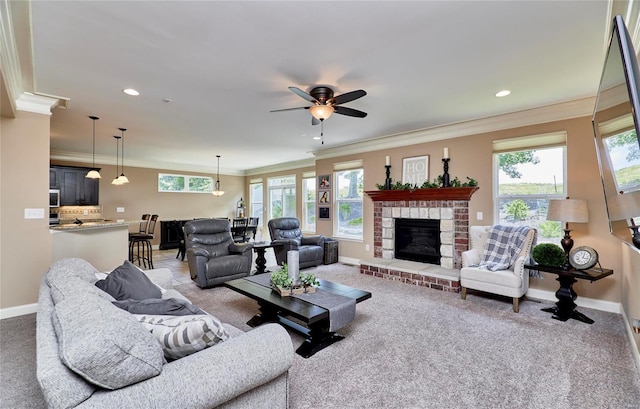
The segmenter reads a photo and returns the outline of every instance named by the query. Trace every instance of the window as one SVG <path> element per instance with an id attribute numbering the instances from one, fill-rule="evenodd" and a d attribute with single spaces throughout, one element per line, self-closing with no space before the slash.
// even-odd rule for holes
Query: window
<path id="1" fill-rule="evenodd" d="M 296 181 L 295 176 L 285 176 L 281 177 L 268 179 L 269 209 L 269 219 L 284 217 L 296 217 L 296 190 L 295 185 Z"/>
<path id="2" fill-rule="evenodd" d="M 534 227 L 538 230 L 538 242 L 550 242 L 559 244 L 562 234 L 561 223 L 556 221 L 546 221 L 546 215 L 550 199 L 561 199 L 566 197 L 565 188 L 565 146 L 560 146 L 503 152 L 494 154 L 494 173 L 497 181 L 495 185 L 497 191 L 495 204 L 496 224 L 517 225 L 526 225 Z"/>
<path id="3" fill-rule="evenodd" d="M 357 239 L 363 239 L 363 168 L 353 169 L 338 170 L 334 172 L 334 194 L 335 200 L 334 209 L 334 234 L 338 237 Z"/>
<path id="4" fill-rule="evenodd" d="M 640 190 L 640 151 L 638 145 L 635 129 L 629 129 L 603 138 L 604 145 L 614 173 L 614 177 L 617 191 L 621 191 L 626 193 Z"/>
<path id="5" fill-rule="evenodd" d="M 158 173 L 158 192 L 177 192 L 200 193 L 211 193 L 213 190 L 213 179 L 210 177 L 200 176 L 182 175 L 166 174 Z"/>
<path id="6" fill-rule="evenodd" d="M 263 184 L 261 178 L 260 181 L 250 182 L 249 189 L 250 198 L 249 199 L 249 211 L 250 217 L 255 217 L 262 218 L 263 212 Z"/>
<path id="7" fill-rule="evenodd" d="M 302 220 L 302 227 L 301 225 L 302 231 L 315 232 L 316 226 L 315 222 L 316 220 L 316 188 L 315 173 L 307 177 L 307 175 L 303 175 L 302 184 L 303 193 Z"/>

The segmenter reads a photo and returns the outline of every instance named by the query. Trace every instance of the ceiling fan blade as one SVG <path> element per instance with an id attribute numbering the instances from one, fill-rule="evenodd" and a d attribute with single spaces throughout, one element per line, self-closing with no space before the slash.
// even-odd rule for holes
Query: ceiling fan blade
<path id="1" fill-rule="evenodd" d="M 314 117 L 312 117 L 312 125 L 316 125 L 320 124 L 320 121 Z"/>
<path id="2" fill-rule="evenodd" d="M 288 111 L 304 109 L 308 109 L 311 107 L 297 107 L 293 108 L 288 108 L 282 109 L 272 110 L 269 112 L 275 112 Z"/>
<path id="3" fill-rule="evenodd" d="M 355 91 L 347 92 L 347 93 L 339 95 L 333 98 L 332 101 L 334 105 L 337 105 L 349 102 L 355 100 L 364 96 L 368 94 L 363 90 L 357 90 Z"/>
<path id="4" fill-rule="evenodd" d="M 361 111 L 346 107 L 340 106 L 334 106 L 335 113 L 344 115 L 349 116 L 363 118 L 367 116 L 367 113 Z"/>
<path id="5" fill-rule="evenodd" d="M 307 93 L 296 87 L 292 86 L 291 86 L 287 88 L 289 88 L 292 92 L 304 99 L 310 102 L 317 103 L 319 102 L 313 97 Z"/>

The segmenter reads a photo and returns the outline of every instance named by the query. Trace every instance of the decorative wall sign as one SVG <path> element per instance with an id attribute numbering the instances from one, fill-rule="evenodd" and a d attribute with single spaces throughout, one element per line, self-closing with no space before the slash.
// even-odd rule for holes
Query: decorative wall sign
<path id="1" fill-rule="evenodd" d="M 318 194 L 318 204 L 329 204 L 331 203 L 330 192 L 331 191 L 319 191 Z"/>
<path id="2" fill-rule="evenodd" d="M 321 220 L 330 220 L 330 207 L 319 207 L 318 210 L 318 218 Z"/>
<path id="3" fill-rule="evenodd" d="M 327 174 L 326 175 L 322 175 L 318 176 L 318 190 L 326 189 L 330 189 L 331 187 L 331 175 Z"/>
<path id="4" fill-rule="evenodd" d="M 404 184 L 409 183 L 413 185 L 421 186 L 424 182 L 428 180 L 429 176 L 428 172 L 429 168 L 429 155 L 415 157 L 403 158 L 403 170 L 402 183 Z"/>

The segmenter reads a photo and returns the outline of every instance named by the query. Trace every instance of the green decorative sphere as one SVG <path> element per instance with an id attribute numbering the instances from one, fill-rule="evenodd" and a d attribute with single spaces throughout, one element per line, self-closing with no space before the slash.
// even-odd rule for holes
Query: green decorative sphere
<path id="1" fill-rule="evenodd" d="M 547 266 L 560 267 L 564 265 L 566 261 L 566 256 L 564 250 L 559 246 L 555 244 L 551 243 L 544 243 L 536 245 L 533 249 L 532 254 L 533 259 L 539 264 Z"/>

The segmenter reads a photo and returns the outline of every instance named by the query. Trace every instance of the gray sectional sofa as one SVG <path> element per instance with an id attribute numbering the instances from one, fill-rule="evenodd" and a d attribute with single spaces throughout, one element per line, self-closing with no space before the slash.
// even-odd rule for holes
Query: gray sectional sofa
<path id="1" fill-rule="evenodd" d="M 267 324 L 246 333 L 230 325 L 221 323 L 230 338 L 225 341 L 182 358 L 168 361 L 163 354 L 160 342 L 130 313 L 113 305 L 111 296 L 94 285 L 97 280 L 95 268 L 84 259 L 66 259 L 55 262 L 44 276 L 41 284 L 37 312 L 37 378 L 49 408 L 211 408 L 215 407 L 230 408 L 288 408 L 288 371 L 293 362 L 293 348 L 289 334 L 279 325 Z M 144 272 L 152 282 L 165 289 L 162 298 L 187 299 L 172 287 L 172 277 L 169 269 L 157 269 Z"/>

